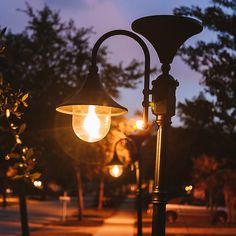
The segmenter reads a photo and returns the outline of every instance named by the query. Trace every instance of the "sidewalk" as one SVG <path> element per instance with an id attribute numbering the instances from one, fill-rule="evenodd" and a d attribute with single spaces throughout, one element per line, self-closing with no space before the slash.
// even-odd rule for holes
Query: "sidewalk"
<path id="1" fill-rule="evenodd" d="M 127 198 L 115 212 L 113 210 L 109 212 L 105 211 L 101 214 L 87 212 L 87 217 L 82 221 L 77 221 L 72 214 L 75 208 L 71 208 L 68 212 L 69 216 L 67 222 L 62 223 L 59 219 L 61 208 L 54 202 L 29 203 L 29 211 L 32 207 L 35 211 L 34 215 L 29 214 L 30 218 L 29 222 L 30 226 L 31 236 L 137 236 L 136 221 L 136 211 L 134 203 L 134 199 Z M 220 226 L 212 227 L 207 225 L 205 226 L 196 227 L 196 224 L 192 227 L 186 224 L 177 224 L 179 225 L 168 224 L 166 230 L 166 236 L 215 236 L 213 235 L 229 236 L 236 235 L 236 227 L 231 226 L 229 227 Z M 20 236 L 19 230 L 17 230 L 20 226 L 17 206 L 12 206 L 1 211 L 0 233 L 1 236 Z M 151 217 L 144 214 L 143 223 L 143 236 L 151 236 Z M 48 214 L 46 216 L 42 213 L 46 210 L 54 214 Z M 5 230 L 1 229 L 4 224 Z"/>
<path id="2" fill-rule="evenodd" d="M 135 234 L 135 230 L 134 226 L 136 219 L 135 211 L 134 206 L 133 199 L 129 199 L 127 198 L 121 205 L 118 212 L 116 214 L 109 218 L 104 221 L 104 223 L 99 229 L 93 236 L 121 236 L 119 235 L 126 236 L 132 236 Z"/>
<path id="3" fill-rule="evenodd" d="M 45 225 L 44 230 L 37 231 L 30 234 L 33 236 L 61 236 L 118 236 L 132 236 L 135 234 L 135 230 L 134 225 L 136 220 L 135 218 L 136 216 L 134 206 L 133 199 L 126 199 L 121 205 L 117 211 L 110 217 L 104 220 L 102 225 L 87 226 L 85 225 L 76 225 L 68 223 L 67 225 L 53 224 Z M 30 227 L 33 227 L 32 223 Z"/>

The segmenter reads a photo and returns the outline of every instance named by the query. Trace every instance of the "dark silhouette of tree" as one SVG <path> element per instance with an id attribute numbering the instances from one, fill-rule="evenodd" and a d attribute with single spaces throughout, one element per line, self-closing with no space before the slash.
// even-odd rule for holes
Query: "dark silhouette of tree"
<path id="1" fill-rule="evenodd" d="M 210 208 L 210 212 L 211 218 L 212 223 L 216 223 L 214 218 L 215 214 L 216 207 L 223 203 L 222 200 L 223 199 L 228 212 L 227 215 L 227 223 L 230 224 L 233 222 L 233 212 L 235 208 L 236 204 L 236 186 L 235 188 L 236 173 L 235 169 L 232 169 L 225 159 L 217 159 L 212 156 L 202 155 L 197 157 L 193 158 L 193 168 L 192 175 L 195 186 L 195 188 L 199 189 L 204 192 Z"/>
<path id="2" fill-rule="evenodd" d="M 212 4 L 203 9 L 197 6 L 187 7 L 181 7 L 174 10 L 174 13 L 178 15 L 183 15 L 195 17 L 202 21 L 204 26 L 205 30 L 209 30 L 212 36 L 208 41 L 199 40 L 195 46 L 187 46 L 182 48 L 179 54 L 182 58 L 190 67 L 198 72 L 202 75 L 206 92 L 213 96 L 214 100 L 212 103 L 214 106 L 214 116 L 216 117 L 215 122 L 218 123 L 223 130 L 229 133 L 235 133 L 236 121 L 236 82 L 235 78 L 236 70 L 236 50 L 235 46 L 236 34 L 235 26 L 236 22 L 235 12 L 236 4 L 236 0 L 213 0 Z"/>
<path id="3" fill-rule="evenodd" d="M 214 223 L 214 217 L 216 208 L 219 204 L 220 198 L 223 194 L 222 192 L 223 182 L 221 177 L 218 173 L 219 169 L 222 165 L 219 160 L 217 160 L 212 156 L 204 155 L 203 153 L 203 155 L 193 158 L 193 169 L 192 174 L 193 182 L 195 186 L 193 187 L 201 191 L 205 194 L 205 198 L 208 202 L 209 207 L 210 211 L 209 211 L 211 219 L 211 222 Z"/>
<path id="4" fill-rule="evenodd" d="M 37 179 L 42 175 L 34 170 L 36 159 L 32 148 L 28 148 L 24 143 L 22 139 L 22 133 L 25 131 L 26 125 L 23 121 L 23 114 L 24 108 L 28 107 L 27 100 L 29 94 L 13 89 L 11 85 L 4 80 L 4 72 L 6 71 L 7 65 L 5 55 L 5 47 L 1 45 L 0 48 L 0 130 L 1 136 L 0 140 L 1 146 L 0 170 L 1 180 L 4 183 L 13 180 L 16 182 L 15 186 L 15 190 L 19 197 L 20 218 L 21 222 L 22 234 L 24 236 L 28 236 L 29 234 L 26 199 L 25 197 L 26 193 L 25 190 L 27 182 L 31 184 Z M 4 198 L 6 197 L 6 184 L 3 184 L 2 189 Z M 0 39 L 1 37 L 5 30 L 0 32 Z M 3 198 L 3 203 L 6 204 L 6 199 Z"/>
<path id="5" fill-rule="evenodd" d="M 179 103 L 178 106 L 178 114 L 185 127 L 191 128 L 194 129 L 204 129 L 217 128 L 215 122 L 215 118 L 214 105 L 206 99 L 203 93 L 200 93 L 200 95 L 192 100 L 185 99 L 185 103 Z"/>

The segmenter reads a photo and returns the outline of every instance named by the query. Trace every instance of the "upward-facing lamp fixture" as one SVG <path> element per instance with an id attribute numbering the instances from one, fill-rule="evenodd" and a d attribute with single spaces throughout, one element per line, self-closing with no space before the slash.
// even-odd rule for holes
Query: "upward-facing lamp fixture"
<path id="1" fill-rule="evenodd" d="M 156 121 L 158 129 L 157 134 L 157 141 L 154 180 L 154 187 L 152 199 L 153 207 L 152 232 L 152 236 L 165 236 L 165 210 L 166 206 L 165 181 L 165 176 L 166 168 L 168 131 L 171 121 L 171 117 L 175 115 L 175 104 L 176 102 L 175 93 L 178 82 L 169 74 L 170 66 L 179 47 L 190 37 L 201 32 L 203 28 L 200 22 L 194 19 L 187 17 L 167 15 L 158 15 L 140 18 L 132 23 L 132 30 L 145 37 L 152 45 L 156 51 L 162 64 L 162 74 L 152 82 L 152 89 L 149 88 L 150 64 L 150 57 L 148 48 L 142 39 L 136 34 L 130 31 L 124 30 L 116 30 L 108 32 L 98 39 L 92 51 L 92 65 L 86 81 L 83 87 L 76 94 L 63 104 L 58 107 L 57 111 L 72 115 L 72 125 L 77 136 L 86 141 L 91 142 L 95 142 L 103 138 L 107 133 L 109 129 L 111 116 L 121 115 L 126 113 L 127 109 L 115 102 L 105 91 L 99 80 L 98 70 L 96 64 L 96 59 L 98 50 L 103 41 L 110 37 L 117 35 L 125 35 L 135 40 L 143 49 L 145 60 L 143 100 L 143 114 L 144 126 L 147 125 L 148 117 L 148 107 L 151 106 L 152 112 L 156 117 Z M 152 98 L 150 103 L 149 99 L 150 94 Z"/>

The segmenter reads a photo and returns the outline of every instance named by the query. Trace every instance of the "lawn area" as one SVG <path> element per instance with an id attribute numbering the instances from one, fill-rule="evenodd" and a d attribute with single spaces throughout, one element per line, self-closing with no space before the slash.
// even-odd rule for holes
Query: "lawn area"
<path id="1" fill-rule="evenodd" d="M 68 216 L 66 221 L 59 220 L 57 221 L 50 222 L 49 225 L 63 226 L 68 227 L 73 226 L 77 226 L 92 227 L 101 226 L 103 223 L 104 219 L 105 219 L 111 216 L 115 213 L 116 210 L 111 208 L 108 209 L 106 208 L 101 210 L 95 209 L 84 209 L 83 212 L 83 216 L 81 220 L 78 220 L 77 217 L 77 212 L 75 212 L 72 216 Z"/>
<path id="2" fill-rule="evenodd" d="M 43 229 L 39 231 L 35 232 L 31 232 L 30 236 L 91 236 L 92 234 L 85 232 L 74 232 L 76 231 L 74 227 L 88 227 L 92 229 L 93 228 L 95 229 L 103 224 L 104 219 L 105 219 L 111 216 L 115 213 L 115 209 L 109 209 L 111 208 L 107 209 L 103 209 L 101 210 L 93 209 L 85 209 L 83 212 L 83 216 L 82 220 L 79 221 L 77 218 L 76 213 L 68 218 L 65 222 L 61 221 L 50 222 L 50 224 L 49 225 L 57 227 L 63 227 L 59 230 L 58 230 L 50 232 L 50 229 L 46 230 L 46 231 Z"/>

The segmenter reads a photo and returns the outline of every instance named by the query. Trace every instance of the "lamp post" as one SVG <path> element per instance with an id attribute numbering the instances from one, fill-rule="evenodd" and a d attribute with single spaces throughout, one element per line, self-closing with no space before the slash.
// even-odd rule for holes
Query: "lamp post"
<path id="1" fill-rule="evenodd" d="M 143 191 L 142 187 L 143 179 L 143 166 L 142 149 L 143 145 L 148 137 L 149 136 L 149 132 L 146 131 L 148 130 L 144 130 L 142 129 L 143 125 L 143 121 L 140 127 L 139 128 L 137 123 L 136 123 L 138 131 L 138 133 L 129 135 L 129 137 L 132 141 L 134 144 L 136 148 L 136 160 L 137 160 L 135 164 L 136 172 L 137 192 L 137 234 L 138 236 L 142 236 L 142 226 L 143 222 L 142 220 L 143 200 Z"/>
<path id="2" fill-rule="evenodd" d="M 116 149 L 118 144 L 122 141 L 127 139 L 122 139 L 118 140 L 115 144 L 114 153 L 112 160 L 108 163 L 105 165 L 108 167 L 109 171 L 109 173 L 112 177 L 117 178 L 121 176 L 123 174 L 124 164 L 119 160 Z"/>
<path id="3" fill-rule="evenodd" d="M 139 147 L 132 138 L 123 138 L 119 140 L 118 140 L 115 145 L 114 154 L 112 160 L 106 165 L 109 169 L 109 172 L 112 176 L 117 178 L 117 177 L 121 176 L 123 172 L 124 164 L 119 160 L 116 149 L 118 144 L 124 141 L 125 141 L 129 144 L 135 149 L 136 159 L 133 164 L 135 170 L 135 174 L 137 187 L 136 198 L 137 218 L 137 236 L 142 236 L 142 178 L 141 159 L 141 143 L 137 143 L 140 144 Z M 145 138 L 146 136 L 147 135 L 143 136 Z"/>
<path id="4" fill-rule="evenodd" d="M 152 82 L 152 89 L 149 89 L 150 61 L 149 51 L 143 40 L 136 34 L 130 31 L 124 30 L 117 30 L 111 31 L 101 36 L 95 44 L 92 53 L 92 65 L 86 81 L 83 87 L 77 93 L 64 103 L 57 108 L 57 111 L 64 113 L 71 114 L 73 122 L 73 128 L 78 137 L 86 141 L 91 142 L 97 141 L 103 138 L 109 130 L 111 116 L 121 115 L 127 112 L 127 109 L 118 104 L 106 93 L 99 80 L 98 69 L 96 65 L 96 59 L 98 50 L 100 46 L 106 39 L 116 35 L 123 35 L 133 39 L 140 45 L 143 50 L 145 59 L 144 83 L 143 118 L 145 126 L 148 120 L 148 109 L 150 105 L 155 116 L 158 130 L 157 133 L 156 154 L 154 176 L 154 187 L 152 199 L 153 206 L 152 229 L 152 236 L 165 236 L 165 212 L 167 200 L 165 189 L 165 180 L 167 152 L 168 129 L 171 123 L 171 117 L 175 115 L 175 91 L 178 83 L 169 73 L 171 64 L 178 48 L 190 37 L 201 32 L 203 28 L 200 22 L 194 19 L 187 17 L 167 15 L 158 15 L 140 18 L 132 23 L 132 29 L 137 33 L 145 37 L 152 45 L 158 54 L 161 64 L 162 74 Z M 153 96 L 150 104 L 149 100 L 149 95 Z"/>

